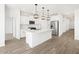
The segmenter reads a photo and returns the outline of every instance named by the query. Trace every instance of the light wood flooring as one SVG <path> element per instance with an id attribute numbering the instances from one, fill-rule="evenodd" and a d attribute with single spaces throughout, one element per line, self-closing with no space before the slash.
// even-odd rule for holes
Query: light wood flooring
<path id="1" fill-rule="evenodd" d="M 6 40 L 6 46 L 5 47 L 1 47 L 0 49 L 0 53 L 3 54 L 78 54 L 79 52 L 79 40 L 74 40 L 74 30 L 70 30 L 65 33 L 60 37 L 53 36 L 51 39 L 45 42 L 34 48 L 29 48 L 29 46 L 25 43 L 25 39 L 24 38 L 20 40 L 14 39 L 10 40 Z"/>

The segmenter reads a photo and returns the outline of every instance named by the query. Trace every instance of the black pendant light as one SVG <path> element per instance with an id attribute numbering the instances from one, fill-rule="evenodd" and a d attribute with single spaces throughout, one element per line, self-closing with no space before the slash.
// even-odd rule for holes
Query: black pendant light
<path id="1" fill-rule="evenodd" d="M 50 18 L 49 13 L 49 8 L 47 11 L 47 19 L 49 22 Z"/>
<path id="2" fill-rule="evenodd" d="M 42 18 L 40 19 L 45 20 L 45 18 L 44 9 L 46 8 L 42 7 Z"/>
<path id="3" fill-rule="evenodd" d="M 37 9 L 38 4 L 35 4 L 35 14 L 33 15 L 34 17 L 34 19 L 38 19 L 39 17 Z"/>

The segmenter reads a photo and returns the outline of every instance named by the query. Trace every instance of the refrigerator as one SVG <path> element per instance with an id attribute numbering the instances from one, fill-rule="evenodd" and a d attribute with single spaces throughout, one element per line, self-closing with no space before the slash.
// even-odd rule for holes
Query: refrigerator
<path id="1" fill-rule="evenodd" d="M 58 36 L 59 34 L 59 21 L 51 21 L 50 24 L 50 28 L 54 30 L 52 30 L 52 35 Z"/>

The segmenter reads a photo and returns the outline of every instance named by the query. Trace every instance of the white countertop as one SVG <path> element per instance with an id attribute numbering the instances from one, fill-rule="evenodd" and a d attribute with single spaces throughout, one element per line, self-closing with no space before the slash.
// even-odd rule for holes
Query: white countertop
<path id="1" fill-rule="evenodd" d="M 39 33 L 48 31 L 52 31 L 54 29 L 43 29 L 41 30 L 26 30 L 26 34 L 27 32 L 32 33 Z"/>

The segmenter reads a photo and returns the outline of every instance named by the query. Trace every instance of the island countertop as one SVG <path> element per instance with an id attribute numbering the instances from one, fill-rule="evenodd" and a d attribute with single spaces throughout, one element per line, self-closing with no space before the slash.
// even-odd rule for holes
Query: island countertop
<path id="1" fill-rule="evenodd" d="M 53 29 L 43 29 L 41 30 L 26 30 L 26 34 L 27 32 L 32 33 L 39 33 L 49 31 L 55 30 Z"/>
<path id="2" fill-rule="evenodd" d="M 32 48 L 44 42 L 52 37 L 52 30 L 54 29 L 48 29 L 44 30 L 45 29 L 41 30 L 26 30 L 26 42 L 29 46 L 30 47 Z"/>

